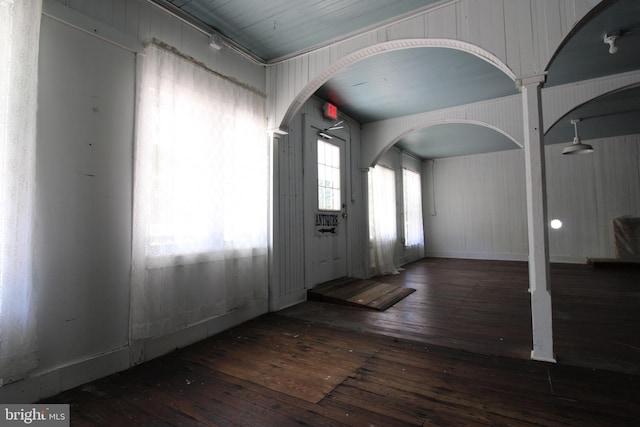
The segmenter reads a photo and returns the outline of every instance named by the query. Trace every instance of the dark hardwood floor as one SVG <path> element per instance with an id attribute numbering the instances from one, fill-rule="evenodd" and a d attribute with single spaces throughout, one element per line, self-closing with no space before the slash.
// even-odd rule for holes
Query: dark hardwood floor
<path id="1" fill-rule="evenodd" d="M 279 312 L 265 315 L 196 344 L 128 370 L 46 399 L 48 403 L 70 403 L 72 425 L 244 425 L 267 426 L 305 425 L 330 426 L 346 425 L 383 426 L 403 425 L 640 426 L 640 344 L 640 271 L 635 269 L 600 269 L 579 265 L 552 265 L 552 276 L 556 364 L 529 361 L 531 342 L 530 308 L 526 263 L 464 260 L 426 259 L 406 266 L 402 274 L 375 279 L 418 289 L 385 312 L 309 301 Z"/>
<path id="2" fill-rule="evenodd" d="M 383 313 L 308 302 L 283 311 L 285 315 L 353 329 L 456 348 L 478 353 L 529 359 L 532 346 L 531 313 L 527 262 L 517 262 L 450 259 L 432 259 L 419 260 L 409 265 L 398 275 L 378 277 L 377 281 L 415 288 L 418 290 Z M 564 264 L 551 264 L 551 280 L 553 307 L 554 349 L 558 363 L 617 371 L 640 375 L 640 268 L 631 266 L 596 268 L 590 265 Z"/>

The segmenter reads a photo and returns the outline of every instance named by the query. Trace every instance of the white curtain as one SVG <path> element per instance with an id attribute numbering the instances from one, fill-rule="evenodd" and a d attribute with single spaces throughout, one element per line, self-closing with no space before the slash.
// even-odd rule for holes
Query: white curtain
<path id="1" fill-rule="evenodd" d="M 171 47 L 156 42 L 147 46 L 142 63 L 136 132 L 132 272 L 132 338 L 145 338 L 163 335 L 267 297 L 267 277 L 269 154 L 265 118 L 265 97 L 251 88 L 239 84 L 213 72 L 185 57 Z"/>
<path id="2" fill-rule="evenodd" d="M 25 373 L 37 366 L 37 342 L 33 301 L 33 231 L 35 184 L 35 160 L 37 93 L 37 68 L 41 11 L 41 2 L 34 0 L 0 0 L 0 385 L 23 377 Z"/>
<path id="3" fill-rule="evenodd" d="M 404 211 L 405 249 L 405 255 L 408 261 L 412 261 L 416 260 L 424 256 L 424 236 L 423 227 L 422 200 L 421 181 L 420 174 L 408 169 L 403 169 L 403 189 Z"/>
<path id="4" fill-rule="evenodd" d="M 398 274 L 398 267 L 396 263 L 397 230 L 396 209 L 395 170 L 378 165 L 370 170 L 369 177 L 369 227 L 371 268 L 376 275 L 391 274 Z"/>

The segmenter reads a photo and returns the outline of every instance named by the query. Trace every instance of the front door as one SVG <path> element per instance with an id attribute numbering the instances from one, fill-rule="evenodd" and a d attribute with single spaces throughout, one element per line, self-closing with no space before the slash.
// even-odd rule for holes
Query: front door
<path id="1" fill-rule="evenodd" d="M 346 144 L 346 135 L 340 131 L 325 132 L 329 137 L 320 135 L 321 131 L 328 126 L 321 121 L 309 120 L 305 118 L 304 155 L 305 207 L 304 211 L 305 237 L 305 274 L 306 288 L 311 288 L 315 285 L 347 275 L 346 182 L 347 171 Z"/>

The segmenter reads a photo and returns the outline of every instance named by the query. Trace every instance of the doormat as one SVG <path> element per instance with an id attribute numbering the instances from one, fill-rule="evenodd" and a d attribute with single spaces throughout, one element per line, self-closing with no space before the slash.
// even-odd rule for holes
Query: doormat
<path id="1" fill-rule="evenodd" d="M 379 282 L 372 280 L 349 278 L 342 278 L 321 284 L 312 289 L 308 290 L 307 295 L 308 300 L 317 301 L 367 308 L 384 311 L 415 291 L 415 289 Z"/>

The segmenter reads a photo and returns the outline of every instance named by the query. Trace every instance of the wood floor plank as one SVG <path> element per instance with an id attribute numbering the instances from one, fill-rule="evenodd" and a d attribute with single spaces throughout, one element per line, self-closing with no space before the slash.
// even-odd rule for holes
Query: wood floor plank
<path id="1" fill-rule="evenodd" d="M 615 426 L 640 425 L 640 374 L 637 332 L 640 328 L 639 292 L 640 272 L 633 270 L 595 269 L 588 266 L 552 265 L 554 343 L 558 364 L 529 361 L 531 342 L 530 298 L 526 263 L 470 260 L 425 259 L 409 265 L 398 275 L 379 277 L 375 281 L 418 290 L 385 311 L 366 310 L 311 301 L 254 319 L 201 342 L 125 371 L 68 391 L 42 402 L 70 403 L 72 425 L 201 425 L 205 426 L 268 425 L 358 426 L 362 425 Z"/>
<path id="2" fill-rule="evenodd" d="M 390 291 L 371 301 L 368 305 L 369 307 L 380 310 L 385 310 L 394 305 L 415 291 L 415 289 L 409 288 L 398 287 Z"/>
<path id="3" fill-rule="evenodd" d="M 371 285 L 364 290 L 351 297 L 347 298 L 347 300 L 360 303 L 364 305 L 368 304 L 372 301 L 377 299 L 397 288 L 395 285 L 377 282 L 373 282 Z"/>
<path id="4" fill-rule="evenodd" d="M 385 426 L 404 425 L 399 420 L 383 412 L 376 412 L 371 410 L 371 405 L 365 403 L 352 401 L 348 402 L 334 398 L 334 395 L 329 395 L 318 404 L 338 415 L 340 421 L 346 424 L 356 426 Z M 423 423 L 418 423 L 417 426 Z"/>
<path id="5" fill-rule="evenodd" d="M 534 418 L 544 425 L 580 424 L 585 421 L 596 421 L 600 423 L 616 419 L 624 424 L 630 420 L 619 417 L 613 417 L 608 413 L 603 414 L 586 408 L 585 411 L 568 411 L 572 403 L 553 396 L 549 391 L 535 394 L 530 391 L 519 392 L 515 389 L 502 387 L 490 381 L 469 381 L 467 376 L 454 375 L 455 369 L 439 372 L 419 372 L 414 369 L 408 369 L 401 374 L 384 369 L 388 365 L 367 363 L 355 379 L 361 387 L 365 384 L 376 384 L 380 392 L 389 395 L 394 395 L 398 389 L 422 398 L 422 402 L 436 403 L 443 406 L 456 407 L 465 412 L 486 416 L 486 421 L 500 419 L 523 424 Z M 502 372 L 508 377 L 508 372 Z"/>
<path id="6" fill-rule="evenodd" d="M 281 425 L 285 424 L 298 425 L 303 424 L 332 427 L 336 425 L 335 419 L 327 417 L 319 412 L 316 406 L 298 398 L 293 404 L 291 396 L 286 395 L 276 392 L 271 393 L 265 388 L 257 390 L 251 387 L 252 383 L 233 377 L 229 377 L 217 372 L 213 371 L 203 376 L 209 383 L 218 385 L 216 388 L 224 388 L 224 393 L 228 394 L 255 404 L 286 417 L 276 422 L 273 418 L 269 425 Z M 289 400 L 283 396 L 289 396 Z"/>
<path id="7" fill-rule="evenodd" d="M 365 409 L 378 415 L 383 415 L 394 420 L 393 424 L 401 423 L 409 425 L 422 425 L 427 414 L 423 411 L 409 399 L 395 399 L 387 393 L 380 393 L 365 389 L 358 384 L 353 384 L 353 380 L 349 379 L 343 383 L 335 390 L 330 394 L 330 398 L 354 406 Z"/>
<path id="8" fill-rule="evenodd" d="M 227 374 L 250 380 L 271 388 L 301 397 L 311 402 L 317 402 L 354 371 L 366 357 L 378 350 L 378 346 L 366 345 L 364 352 L 353 344 L 359 344 L 350 337 L 344 339 L 345 348 L 336 346 L 337 340 L 323 342 L 317 339 L 309 340 L 304 333 L 286 334 L 279 332 L 292 330 L 291 326 L 266 328 L 261 326 L 262 322 L 254 321 L 232 330 L 208 341 L 208 345 L 202 344 L 200 350 L 196 355 L 203 363 Z M 246 365 L 252 366 L 253 370 L 247 371 L 241 368 Z M 325 365 L 324 360 L 332 360 L 331 365 Z M 269 324 L 268 319 L 263 319 L 264 323 Z"/>
<path id="9" fill-rule="evenodd" d="M 212 383 L 208 382 L 208 378 L 203 369 L 175 371 L 171 369 L 166 369 L 170 374 L 163 377 L 162 382 L 155 385 L 169 391 L 177 401 L 187 401 L 188 412 L 198 421 L 208 424 L 213 420 L 218 423 L 222 420 L 228 420 L 230 426 L 239 424 L 260 426 L 265 425 L 293 425 L 297 423 L 295 419 L 273 410 L 273 409 L 233 395 L 221 387 L 219 382 Z M 152 385 L 158 381 L 157 376 L 154 372 L 146 372 L 138 371 L 138 378 L 142 381 Z"/>
<path id="10" fill-rule="evenodd" d="M 337 304 L 350 305 L 361 307 L 367 307 L 382 311 L 385 310 L 415 291 L 415 289 L 403 287 L 387 283 L 370 280 L 356 280 L 345 283 L 341 280 L 322 284 L 308 291 L 308 300 L 321 301 Z"/>

